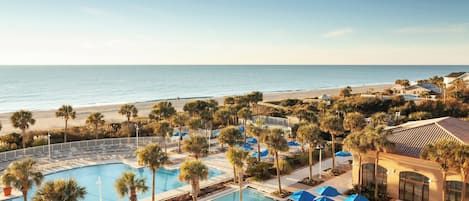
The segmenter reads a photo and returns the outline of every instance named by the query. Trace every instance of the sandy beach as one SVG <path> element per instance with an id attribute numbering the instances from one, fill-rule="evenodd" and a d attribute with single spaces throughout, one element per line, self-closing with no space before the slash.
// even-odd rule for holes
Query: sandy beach
<path id="1" fill-rule="evenodd" d="M 119 114 L 117 112 L 121 105 L 104 105 L 102 106 L 98 106 L 75 108 L 77 114 L 76 119 L 69 121 L 69 126 L 74 126 L 83 125 L 88 115 L 93 112 L 100 112 L 104 115 L 107 122 L 118 122 L 125 121 L 125 118 Z M 335 88 L 331 89 L 323 89 L 300 91 L 296 91 L 276 93 L 264 93 L 264 101 L 273 101 L 291 98 L 299 98 L 299 99 L 319 96 L 323 94 L 332 95 L 337 95 L 340 88 Z M 29 128 L 33 130 L 38 129 L 42 130 L 49 129 L 63 128 L 64 120 L 55 117 L 55 110 L 45 110 L 43 111 L 34 111 L 33 116 L 36 120 L 36 124 Z M 0 122 L 2 123 L 3 127 L 0 134 L 10 133 L 14 131 L 19 132 L 19 129 L 15 129 L 12 127 L 9 119 L 12 113 L 0 113 Z M 353 93 L 360 93 L 365 92 L 371 89 L 375 91 L 381 91 L 392 86 L 391 84 L 382 84 L 380 85 L 370 85 L 353 87 Z M 139 111 L 139 116 L 147 116 L 152 108 L 158 101 L 149 101 L 145 102 L 131 103 L 135 104 Z M 182 110 L 182 108 L 186 102 L 191 101 L 196 99 L 180 99 L 178 100 L 170 100 L 175 108 L 178 110 Z M 222 105 L 224 97 L 213 97 Z"/>

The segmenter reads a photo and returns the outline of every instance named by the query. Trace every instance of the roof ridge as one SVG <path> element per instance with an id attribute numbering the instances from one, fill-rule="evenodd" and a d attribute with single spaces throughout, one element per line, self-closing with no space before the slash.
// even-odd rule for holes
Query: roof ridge
<path id="1" fill-rule="evenodd" d="M 397 129 L 401 128 L 403 130 L 407 130 L 420 127 L 427 126 L 433 124 L 435 124 L 441 121 L 451 118 L 452 117 L 446 116 L 446 117 L 442 117 L 430 119 L 422 120 L 412 121 L 396 126 L 397 127 L 393 129 Z M 405 124 L 411 125 L 405 128 Z M 417 124 L 413 126 L 412 125 L 412 124 Z"/>

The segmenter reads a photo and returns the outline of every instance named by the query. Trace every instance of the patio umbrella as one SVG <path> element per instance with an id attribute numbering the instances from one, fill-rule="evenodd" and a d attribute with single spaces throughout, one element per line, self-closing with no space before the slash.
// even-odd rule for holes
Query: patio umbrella
<path id="1" fill-rule="evenodd" d="M 288 146 L 300 146 L 300 144 L 298 142 L 294 141 L 290 141 L 289 143 L 288 141 Z"/>
<path id="2" fill-rule="evenodd" d="M 239 131 L 242 133 L 244 133 L 245 129 L 242 125 L 240 128 L 239 126 Z"/>
<path id="3" fill-rule="evenodd" d="M 175 132 L 174 131 L 173 136 L 178 136 L 181 134 L 179 132 Z M 188 134 L 186 133 L 182 133 L 182 136 L 186 136 Z"/>
<path id="4" fill-rule="evenodd" d="M 315 197 L 314 195 L 308 192 L 303 190 L 298 190 L 300 191 L 295 191 L 290 197 L 291 200 L 296 201 L 310 201 L 314 199 Z"/>
<path id="5" fill-rule="evenodd" d="M 267 149 L 260 152 L 261 155 L 259 156 L 263 157 L 267 156 L 269 152 Z M 258 152 L 256 152 L 252 154 L 253 157 L 257 157 L 258 156 Z"/>
<path id="6" fill-rule="evenodd" d="M 343 200 L 345 201 L 370 201 L 367 198 L 358 194 L 355 194 L 351 195 L 348 197 Z"/>
<path id="7" fill-rule="evenodd" d="M 315 191 L 322 196 L 329 196 L 333 197 L 341 194 L 337 191 L 338 190 L 330 186 L 324 186 L 319 188 Z"/>
<path id="8" fill-rule="evenodd" d="M 251 144 L 256 144 L 257 142 L 258 141 L 254 138 L 250 137 L 249 139 L 248 137 L 246 141 Z"/>
<path id="9" fill-rule="evenodd" d="M 215 138 L 219 136 L 220 134 L 220 130 L 216 130 L 213 135 Z"/>
<path id="10" fill-rule="evenodd" d="M 336 151 L 335 156 L 340 157 L 345 157 L 352 156 L 352 154 L 348 152 L 340 151 L 338 152 L 337 153 Z"/>
<path id="11" fill-rule="evenodd" d="M 330 198 L 323 196 L 319 197 L 318 197 L 313 200 L 314 201 L 335 201 Z"/>
<path id="12" fill-rule="evenodd" d="M 244 145 L 243 143 L 243 149 L 246 151 L 250 151 L 255 149 L 248 144 L 246 142 Z"/>

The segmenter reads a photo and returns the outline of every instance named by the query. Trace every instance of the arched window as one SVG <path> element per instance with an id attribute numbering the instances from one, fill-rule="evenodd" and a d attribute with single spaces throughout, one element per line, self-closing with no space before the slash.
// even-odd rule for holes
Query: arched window
<path id="1" fill-rule="evenodd" d="M 462 182 L 458 181 L 447 181 L 446 186 L 446 192 L 447 192 L 446 196 L 446 200 L 449 201 L 459 201 L 461 200 L 462 186 Z M 469 200 L 469 184 L 466 184 L 466 200 Z"/>
<path id="2" fill-rule="evenodd" d="M 428 201 L 429 199 L 429 178 L 423 175 L 413 172 L 401 172 L 399 176 L 400 176 L 399 189 L 399 199 L 406 201 Z"/>
<path id="3" fill-rule="evenodd" d="M 362 185 L 366 187 L 374 188 L 375 181 L 374 178 L 374 170 L 375 164 L 371 163 L 367 163 L 362 165 Z M 387 169 L 383 168 L 383 167 L 378 165 L 378 177 L 377 179 L 379 187 L 379 192 L 382 193 L 386 193 L 387 173 Z"/>

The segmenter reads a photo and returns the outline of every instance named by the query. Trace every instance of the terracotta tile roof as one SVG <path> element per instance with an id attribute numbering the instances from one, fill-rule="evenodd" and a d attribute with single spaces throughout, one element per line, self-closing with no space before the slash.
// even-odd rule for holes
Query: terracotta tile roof
<path id="1" fill-rule="evenodd" d="M 441 118 L 410 122 L 391 128 L 392 134 L 387 138 L 396 144 L 395 153 L 415 157 L 419 157 L 422 149 L 428 144 L 434 143 L 440 139 L 445 138 L 452 139 L 460 143 L 469 144 L 469 123 L 452 117 L 445 117 Z"/>
<path id="2" fill-rule="evenodd" d="M 449 74 L 444 77 L 459 77 L 467 72 L 453 72 Z"/>

